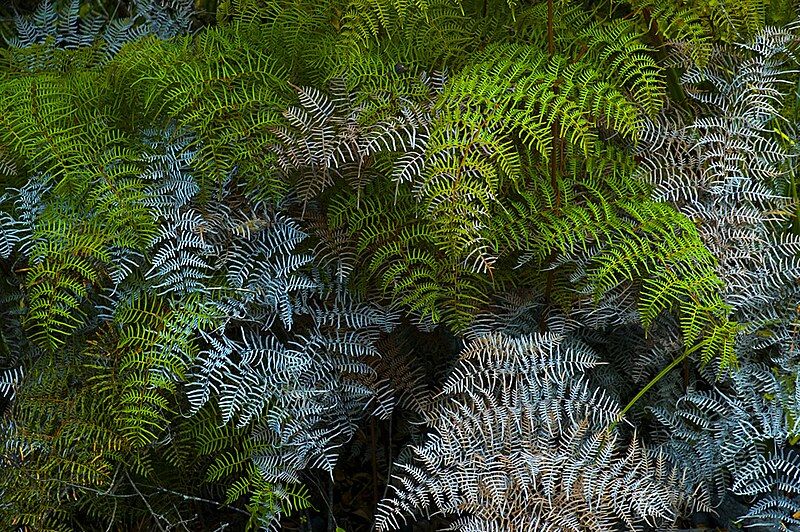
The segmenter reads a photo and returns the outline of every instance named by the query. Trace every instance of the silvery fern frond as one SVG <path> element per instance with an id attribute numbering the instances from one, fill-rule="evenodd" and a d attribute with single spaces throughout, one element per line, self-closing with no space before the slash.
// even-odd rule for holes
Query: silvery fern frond
<path id="1" fill-rule="evenodd" d="M 42 0 L 33 15 L 13 17 L 17 36 L 5 39 L 12 49 L 22 50 L 38 46 L 45 47 L 43 53 L 27 50 L 32 53 L 12 53 L 12 55 L 30 70 L 42 70 L 52 68 L 59 64 L 55 56 L 55 50 L 72 50 L 97 46 L 96 59 L 99 63 L 106 62 L 119 52 L 123 45 L 149 35 L 154 35 L 164 40 L 189 31 L 194 9 L 192 0 L 134 0 L 131 16 L 124 18 L 112 18 L 108 20 L 97 12 L 80 17 L 81 0 L 71 0 L 60 11 L 53 0 Z"/>
<path id="2" fill-rule="evenodd" d="M 800 293 L 794 280 L 800 275 L 800 236 L 782 231 L 795 207 L 791 198 L 784 196 L 787 174 L 794 157 L 768 124 L 779 117 L 782 99 L 788 93 L 797 26 L 767 28 L 749 43 L 731 47 L 718 46 L 706 67 L 689 66 L 680 81 L 695 102 L 696 118 L 683 120 L 674 111 L 646 123 L 639 146 L 642 163 L 642 176 L 655 186 L 655 199 L 671 202 L 693 220 L 703 241 L 718 260 L 717 272 L 725 282 L 723 296 L 732 309 L 731 316 L 744 326 L 737 338 L 736 352 L 738 357 L 752 357 L 771 345 L 778 347 L 780 359 L 792 351 L 790 325 Z"/>
<path id="3" fill-rule="evenodd" d="M 134 0 L 134 16 L 143 20 L 148 33 L 162 39 L 167 39 L 189 33 L 195 11 L 194 2 L 190 0 Z"/>
<path id="4" fill-rule="evenodd" d="M 215 249 L 203 236 L 208 228 L 208 224 L 199 213 L 193 210 L 178 210 L 164 217 L 157 234 L 151 243 L 152 255 L 150 259 L 150 268 L 146 274 L 146 278 L 153 281 L 161 294 L 170 293 L 181 295 L 206 291 L 206 282 L 210 275 L 210 257 Z"/>
<path id="5" fill-rule="evenodd" d="M 193 136 L 184 131 L 180 131 L 172 124 L 162 130 L 148 129 L 143 132 L 144 142 L 149 151 L 144 156 L 145 167 L 139 177 L 148 183 L 143 202 L 156 216 L 163 216 L 175 209 L 179 209 L 188 205 L 201 189 L 192 174 L 190 166 L 197 151 L 190 148 Z"/>
<path id="6" fill-rule="evenodd" d="M 297 250 L 308 235 L 291 219 L 265 211 L 248 213 L 228 211 L 220 220 L 224 220 L 224 227 L 218 227 L 217 236 L 213 237 L 218 249 L 216 269 L 226 271 L 227 286 L 236 294 L 222 299 L 229 316 L 244 319 L 260 321 L 267 327 L 278 316 L 285 328 L 291 329 L 295 313 L 303 306 L 303 294 L 318 289 L 318 283 L 304 271 L 313 258 L 310 254 Z"/>
<path id="7" fill-rule="evenodd" d="M 726 502 L 731 495 L 749 497 L 753 502 L 750 512 L 757 512 L 760 503 L 776 494 L 774 485 L 787 482 L 780 479 L 791 471 L 770 466 L 776 459 L 776 454 L 789 457 L 794 456 L 789 440 L 799 427 L 789 422 L 797 411 L 796 398 L 789 393 L 779 377 L 766 366 L 747 362 L 726 381 L 707 391 L 690 390 L 674 404 L 668 401 L 663 401 L 651 409 L 660 424 L 663 442 L 661 448 L 670 461 L 688 469 L 687 485 L 703 494 L 702 500 L 697 501 L 701 506 L 714 507 Z M 781 491 L 783 495 L 795 497 L 798 493 L 796 484 L 792 489 Z"/>
<path id="8" fill-rule="evenodd" d="M 375 112 L 368 101 L 357 101 L 342 79 L 333 79 L 329 95 L 311 87 L 295 87 L 300 105 L 287 108 L 283 113 L 288 125 L 276 128 L 274 132 L 279 142 L 271 147 L 277 156 L 277 167 L 287 180 L 295 181 L 295 189 L 300 200 L 306 203 L 334 184 L 335 180 L 344 180 L 354 190 L 360 193 L 376 174 L 370 159 L 379 152 L 400 153 L 399 163 L 393 171 L 393 178 L 398 183 L 410 180 L 421 171 L 431 118 L 428 109 L 406 100 L 395 115 L 372 117 Z"/>
<path id="9" fill-rule="evenodd" d="M 741 471 L 733 486 L 734 493 L 757 498 L 747 513 L 739 518 L 746 528 L 768 527 L 775 530 L 787 530 L 800 528 L 800 517 L 797 512 L 800 505 L 800 454 L 793 450 L 782 450 L 772 452 L 757 462 L 748 465 Z"/>
<path id="10" fill-rule="evenodd" d="M 398 529 L 399 521 L 434 512 L 455 518 L 451 530 L 559 530 L 568 529 L 607 530 L 621 526 L 630 529 L 671 522 L 683 500 L 680 474 L 633 439 L 626 448 L 608 427 L 620 414 L 619 406 L 601 391 L 590 387 L 582 373 L 598 364 L 596 354 L 579 340 L 548 333 L 513 338 L 500 334 L 488 335 L 469 343 L 426 418 L 431 431 L 422 445 L 411 448 L 413 461 L 399 464 L 392 495 L 380 503 L 377 520 L 378 530 Z"/>
<path id="11" fill-rule="evenodd" d="M 797 434 L 795 388 L 797 366 L 796 335 L 796 307 L 800 297 L 798 286 L 800 237 L 784 230 L 795 206 L 783 193 L 794 156 L 775 132 L 788 126 L 779 121 L 782 100 L 790 88 L 797 27 L 768 28 L 749 43 L 733 47 L 717 47 L 705 67 L 682 63 L 687 69 L 681 80 L 693 100 L 696 117 L 681 119 L 675 111 L 647 123 L 639 146 L 644 177 L 654 185 L 656 198 L 671 202 L 693 220 L 706 246 L 718 259 L 717 271 L 725 282 L 724 297 L 740 327 L 734 348 L 742 366 L 722 380 L 710 370 L 675 403 L 665 400 L 651 409 L 663 429 L 663 449 L 671 462 L 689 469 L 689 483 L 704 496 L 696 502 L 720 510 L 721 518 L 750 526 L 793 527 L 795 518 L 787 509 L 798 494 L 796 489 L 783 490 L 774 486 L 792 484 L 781 479 L 792 478 L 791 439 Z M 748 506 L 736 506 L 743 500 Z"/>
<path id="12" fill-rule="evenodd" d="M 0 210 L 0 258 L 5 259 L 9 258 L 17 244 L 21 239 L 20 231 L 13 216 L 6 212 Z M 3 204 L 9 195 L 5 194 L 0 197 L 0 204 Z"/>
<path id="13" fill-rule="evenodd" d="M 11 190 L 0 199 L 0 203 L 7 201 L 14 204 L 9 206 L 12 212 L 2 214 L 2 230 L 5 241 L 3 256 L 7 257 L 15 248 L 23 258 L 29 256 L 35 243 L 33 236 L 36 221 L 45 208 L 45 204 L 42 200 L 49 191 L 52 185 L 46 176 L 37 175 L 28 180 L 23 186 L 18 189 Z"/>
<path id="14" fill-rule="evenodd" d="M 312 327 L 291 335 L 290 340 L 284 341 L 272 334 L 250 327 L 224 333 L 202 333 L 207 347 L 200 352 L 190 381 L 188 395 L 194 412 L 210 400 L 215 400 L 221 409 L 224 421 L 243 426 L 251 422 L 256 424 L 255 436 L 265 450 L 252 458 L 267 478 L 273 480 L 297 481 L 299 471 L 307 467 L 318 467 L 330 472 L 336 463 L 338 447 L 352 436 L 356 429 L 356 421 L 368 413 L 378 393 L 373 370 L 365 361 L 381 357 L 376 345 L 380 332 L 394 328 L 395 318 L 378 307 L 354 302 L 344 295 L 309 306 Z"/>
<path id="15" fill-rule="evenodd" d="M 0 397 L 7 401 L 13 401 L 16 390 L 17 387 L 24 377 L 24 371 L 20 366 L 15 368 L 8 368 L 0 370 Z"/>

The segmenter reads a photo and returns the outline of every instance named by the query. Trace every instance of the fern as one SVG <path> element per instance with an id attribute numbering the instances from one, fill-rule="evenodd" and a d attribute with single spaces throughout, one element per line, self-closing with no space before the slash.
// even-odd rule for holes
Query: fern
<path id="1" fill-rule="evenodd" d="M 0 194 L 0 403 L 3 411 L 0 523 L 8 529 L 215 528 L 288 528 L 324 512 L 336 526 L 358 528 L 340 513 L 345 501 L 314 490 L 319 471 L 337 488 L 371 461 L 375 500 L 387 466 L 392 490 L 373 517 L 381 530 L 434 513 L 457 530 L 665 528 L 684 525 L 695 512 L 717 510 L 719 525 L 796 526 L 798 409 L 794 336 L 798 244 L 787 228 L 796 206 L 788 197 L 793 129 L 777 118 L 793 81 L 794 28 L 759 30 L 769 14 L 764 2 L 601 2 L 559 2 L 352 0 L 232 0 L 219 5 L 216 25 L 197 30 L 190 3 L 135 1 L 121 20 L 74 1 L 57 9 L 45 1 L 32 16 L 14 18 L 18 33 L 0 53 L 0 173 L 9 180 Z M 756 39 L 735 48 L 716 45 L 747 33 Z"/>
<path id="2" fill-rule="evenodd" d="M 650 155 L 645 158 L 646 177 L 655 184 L 657 197 L 672 201 L 697 224 L 700 236 L 719 260 L 718 273 L 726 284 L 725 299 L 733 308 L 733 315 L 744 323 L 738 349 L 741 354 L 766 347 L 767 343 L 787 341 L 791 333 L 779 329 L 757 340 L 751 335 L 759 330 L 784 327 L 791 321 L 788 314 L 794 312 L 782 303 L 795 298 L 786 282 L 794 276 L 797 246 L 794 235 L 778 233 L 777 226 L 790 215 L 790 201 L 777 191 L 790 157 L 780 145 L 763 130 L 777 113 L 776 101 L 781 97 L 789 67 L 782 58 L 792 41 L 792 27 L 784 30 L 768 30 L 749 45 L 728 55 L 719 54 L 719 60 L 702 69 L 688 70 L 684 77 L 690 93 L 713 115 L 699 116 L 693 124 L 663 126 L 653 123 L 642 146 Z M 694 84 L 709 80 L 716 89 L 712 92 L 695 89 Z M 670 174 L 663 172 L 668 164 Z"/>
<path id="3" fill-rule="evenodd" d="M 360 374 L 370 375 L 372 371 L 365 363 L 365 357 L 378 355 L 375 345 L 376 328 L 393 326 L 381 313 L 364 306 L 352 306 L 338 298 L 334 307 L 308 307 L 315 327 L 284 344 L 272 336 L 259 336 L 251 330 L 239 330 L 239 342 L 228 336 L 207 336 L 208 349 L 200 353 L 193 380 L 195 384 L 189 394 L 194 409 L 198 409 L 212 397 L 216 397 L 224 420 L 242 426 L 258 420 L 257 436 L 264 446 L 273 448 L 254 457 L 255 462 L 269 480 L 297 481 L 297 472 L 310 464 L 331 471 L 336 460 L 336 446 L 353 435 L 355 419 L 366 411 L 376 392 L 357 379 Z"/>
<path id="4" fill-rule="evenodd" d="M 222 183 L 234 173 L 249 181 L 251 190 L 260 189 L 263 198 L 278 198 L 285 189 L 279 178 L 255 186 L 255 180 L 265 175 L 271 167 L 274 157 L 267 154 L 266 147 L 274 142 L 273 128 L 280 124 L 280 108 L 289 98 L 289 88 L 282 79 L 285 70 L 261 48 L 260 34 L 256 26 L 237 26 L 208 30 L 194 41 L 187 38 L 166 42 L 144 39 L 125 49 L 108 68 L 111 73 L 111 85 L 118 94 L 126 94 L 139 104 L 140 113 L 163 123 L 174 122 L 182 129 L 192 131 L 195 137 L 193 148 L 197 153 L 194 163 L 194 169 L 202 191 L 207 189 L 206 185 Z M 226 56 L 225 61 L 219 61 L 220 54 Z M 176 63 L 182 65 L 181 70 L 175 70 Z"/>
<path id="5" fill-rule="evenodd" d="M 595 355 L 586 346 L 549 334 L 512 339 L 501 335 L 490 335 L 467 346 L 427 419 L 433 431 L 422 446 L 413 448 L 414 462 L 401 465 L 393 496 L 381 502 L 377 524 L 379 530 L 398 529 L 398 518 L 430 511 L 433 504 L 439 513 L 460 517 L 452 524 L 455 530 L 484 530 L 580 528 L 603 530 L 621 525 L 632 529 L 642 522 L 669 521 L 681 499 L 671 472 L 652 460 L 647 450 L 633 440 L 626 453 L 619 450 L 616 437 L 601 430 L 620 410 L 601 392 L 591 390 L 580 374 L 596 364 Z"/>
<path id="6" fill-rule="evenodd" d="M 70 0 L 63 10 L 58 10 L 52 0 L 42 0 L 31 17 L 15 16 L 16 36 L 5 39 L 11 47 L 8 57 L 16 67 L 34 71 L 59 69 L 71 63 L 75 66 L 90 66 L 103 63 L 111 59 L 125 43 L 131 42 L 149 34 L 165 39 L 187 32 L 193 9 L 191 3 L 185 0 L 175 0 L 169 4 L 147 0 L 135 0 L 134 16 L 129 18 L 106 20 L 98 12 L 81 18 L 81 0 Z M 81 50 L 84 55 L 66 54 L 62 50 Z"/>

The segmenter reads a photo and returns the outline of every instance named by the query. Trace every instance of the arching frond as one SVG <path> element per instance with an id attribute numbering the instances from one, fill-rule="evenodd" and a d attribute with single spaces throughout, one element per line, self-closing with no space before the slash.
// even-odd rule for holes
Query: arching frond
<path id="1" fill-rule="evenodd" d="M 393 484 L 394 494 L 380 503 L 377 521 L 378 530 L 396 529 L 401 521 L 434 511 L 459 518 L 452 523 L 455 530 L 497 530 L 581 528 L 603 531 L 620 525 L 630 529 L 645 523 L 669 522 L 682 498 L 677 488 L 680 479 L 634 440 L 625 451 L 620 447 L 616 436 L 604 430 L 620 410 L 604 393 L 590 389 L 581 374 L 598 363 L 595 354 L 583 344 L 548 333 L 513 339 L 500 335 L 489 335 L 468 345 L 427 418 L 432 430 L 423 445 L 412 448 L 413 462 L 397 464 L 400 471 Z"/>

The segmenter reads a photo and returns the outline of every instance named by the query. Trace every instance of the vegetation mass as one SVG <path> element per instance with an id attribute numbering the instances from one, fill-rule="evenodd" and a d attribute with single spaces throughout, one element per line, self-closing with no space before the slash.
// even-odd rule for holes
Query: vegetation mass
<path id="1" fill-rule="evenodd" d="M 799 14 L 789 0 L 43 0 L 33 5 L 12 1 L 0 16 L 0 394 L 0 529 L 17 531 L 430 530 L 476 531 L 800 530 L 800 171 Z"/>

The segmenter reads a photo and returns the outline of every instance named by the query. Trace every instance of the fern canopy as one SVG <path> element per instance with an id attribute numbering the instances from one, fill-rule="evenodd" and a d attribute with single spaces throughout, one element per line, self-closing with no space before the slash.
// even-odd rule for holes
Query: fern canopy
<path id="1" fill-rule="evenodd" d="M 796 315 L 798 306 L 796 146 L 797 28 L 788 2 L 750 1 L 272 0 L 92 2 L 47 0 L 0 20 L 0 390 L 0 525 L 9 530 L 148 529 L 152 530 L 318 528 L 398 528 L 408 519 L 456 530 L 665 529 L 716 512 L 716 525 L 796 527 L 800 496 Z"/>

